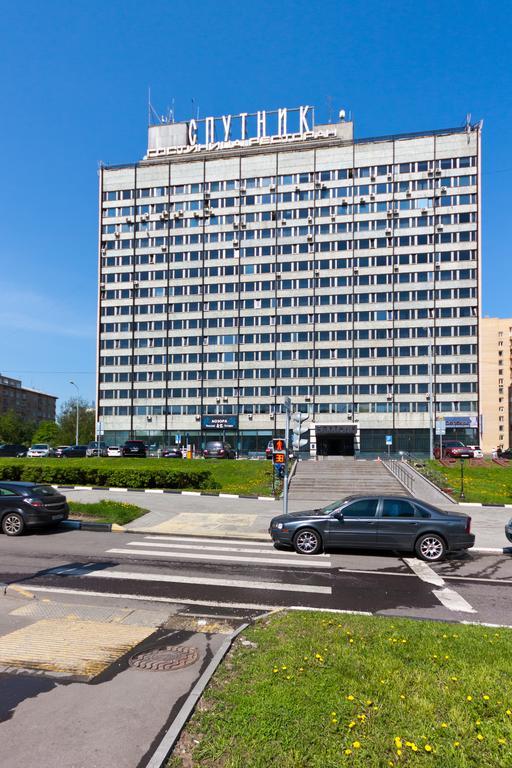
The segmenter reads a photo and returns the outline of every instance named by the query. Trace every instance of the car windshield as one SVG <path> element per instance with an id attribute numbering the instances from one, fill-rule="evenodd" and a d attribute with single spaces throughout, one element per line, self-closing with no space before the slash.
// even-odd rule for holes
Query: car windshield
<path id="1" fill-rule="evenodd" d="M 36 444 L 32 446 L 32 450 L 46 450 L 48 447 L 48 445 L 46 444 Z"/>
<path id="2" fill-rule="evenodd" d="M 127 441 L 125 444 L 125 446 L 130 447 L 138 447 L 144 444 L 140 441 Z"/>
<path id="3" fill-rule="evenodd" d="M 36 486 L 32 489 L 31 494 L 35 496 L 50 496 L 59 495 L 57 491 L 53 487 L 45 485 Z"/>
<path id="4" fill-rule="evenodd" d="M 215 449 L 219 449 L 223 447 L 223 444 L 220 442 L 207 442 L 206 445 L 206 449 L 210 450 Z"/>
<path id="5" fill-rule="evenodd" d="M 323 514 L 328 515 L 335 510 L 340 508 L 346 500 L 347 499 L 342 499 L 333 502 L 325 507 L 320 509 L 319 511 Z"/>

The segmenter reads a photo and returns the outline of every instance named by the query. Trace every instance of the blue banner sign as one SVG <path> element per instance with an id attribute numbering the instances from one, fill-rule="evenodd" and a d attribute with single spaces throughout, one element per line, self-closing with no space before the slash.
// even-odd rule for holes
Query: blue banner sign
<path id="1" fill-rule="evenodd" d="M 235 415 L 231 416 L 227 416 L 207 415 L 202 417 L 202 421 L 201 422 L 203 430 L 209 429 L 214 430 L 238 429 L 238 416 Z"/>

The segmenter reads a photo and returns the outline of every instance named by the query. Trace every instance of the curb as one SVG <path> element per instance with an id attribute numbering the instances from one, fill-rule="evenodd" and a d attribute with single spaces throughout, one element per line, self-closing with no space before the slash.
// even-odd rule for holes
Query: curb
<path id="1" fill-rule="evenodd" d="M 3 596 L 22 597 L 28 599 L 36 599 L 36 595 L 28 590 L 22 587 L 18 584 L 9 584 L 0 582 L 0 590 L 3 591 Z"/>
<path id="2" fill-rule="evenodd" d="M 163 767 L 183 728 L 193 711 L 204 690 L 236 638 L 240 634 L 250 625 L 246 623 L 241 626 L 226 639 L 216 653 L 188 696 L 173 722 L 147 764 L 145 768 L 163 768 Z"/>
<path id="3" fill-rule="evenodd" d="M 115 523 L 107 523 L 93 522 L 70 519 L 59 522 L 59 527 L 68 528 L 74 530 L 100 531 L 103 532 L 115 532 L 120 533 L 125 532 L 125 528 Z"/>
<path id="4" fill-rule="evenodd" d="M 60 485 L 51 486 L 60 490 L 76 490 L 85 491 L 96 490 L 114 492 L 120 492 L 152 493 L 195 496 L 203 496 L 223 498 L 244 499 L 254 499 L 262 501 L 269 501 L 274 502 L 280 500 L 273 497 L 263 497 L 255 495 L 245 494 L 230 494 L 219 492 L 211 492 L 183 491 L 171 489 L 147 489 L 124 487 L 90 486 Z"/>

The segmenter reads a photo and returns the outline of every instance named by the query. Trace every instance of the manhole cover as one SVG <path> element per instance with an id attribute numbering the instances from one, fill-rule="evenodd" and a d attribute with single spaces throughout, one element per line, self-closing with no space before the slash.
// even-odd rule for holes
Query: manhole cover
<path id="1" fill-rule="evenodd" d="M 192 665 L 197 661 L 199 656 L 196 648 L 191 646 L 171 646 L 169 645 L 156 648 L 133 655 L 129 661 L 129 665 L 136 668 L 155 671 L 168 671 L 177 670 Z"/>

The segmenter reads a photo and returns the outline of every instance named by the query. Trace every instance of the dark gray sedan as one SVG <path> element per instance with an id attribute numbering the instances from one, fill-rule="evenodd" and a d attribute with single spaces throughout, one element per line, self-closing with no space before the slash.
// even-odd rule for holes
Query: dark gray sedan
<path id="1" fill-rule="evenodd" d="M 0 526 L 3 533 L 9 536 L 18 536 L 23 534 L 27 529 L 42 526 L 56 526 L 62 521 L 68 518 L 69 508 L 65 496 L 51 486 L 32 482 L 12 481 L 0 481 Z"/>
<path id="2" fill-rule="evenodd" d="M 300 554 L 315 554 L 328 547 L 396 550 L 415 553 L 421 559 L 431 562 L 440 561 L 447 552 L 468 549 L 474 545 L 475 537 L 470 531 L 471 517 L 457 512 L 446 512 L 415 498 L 384 496 L 352 496 L 334 502 L 323 508 L 277 516 L 270 523 L 269 532 L 275 544 L 292 547 Z"/>

